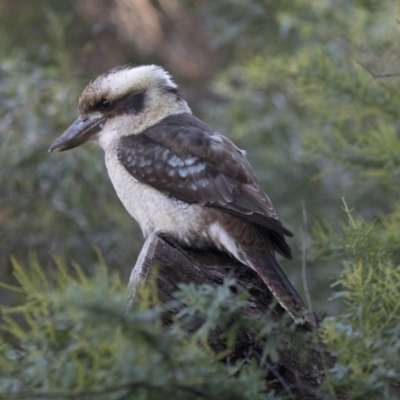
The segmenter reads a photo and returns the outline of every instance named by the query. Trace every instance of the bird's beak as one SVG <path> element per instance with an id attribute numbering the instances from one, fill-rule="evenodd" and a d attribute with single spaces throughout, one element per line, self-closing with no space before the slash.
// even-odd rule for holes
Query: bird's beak
<path id="1" fill-rule="evenodd" d="M 105 117 L 101 116 L 93 117 L 83 118 L 79 117 L 49 148 L 49 152 L 59 152 L 71 149 L 76 147 L 84 143 L 101 130 Z"/>

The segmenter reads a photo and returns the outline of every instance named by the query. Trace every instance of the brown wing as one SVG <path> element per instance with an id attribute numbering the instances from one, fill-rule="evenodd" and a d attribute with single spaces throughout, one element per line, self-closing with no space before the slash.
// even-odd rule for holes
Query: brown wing
<path id="1" fill-rule="evenodd" d="M 265 193 L 260 189 L 250 165 L 243 153 L 227 138 L 215 132 L 206 124 L 189 114 L 180 114 L 168 117 L 142 133 L 121 138 L 117 150 L 119 160 L 133 177 L 139 181 L 147 184 L 168 195 L 190 203 L 199 203 L 203 205 L 217 208 L 267 228 L 272 239 L 282 243 L 276 249 L 284 255 L 290 258 L 290 249 L 286 244 L 282 235 L 293 236 L 278 219 L 273 205 Z"/>

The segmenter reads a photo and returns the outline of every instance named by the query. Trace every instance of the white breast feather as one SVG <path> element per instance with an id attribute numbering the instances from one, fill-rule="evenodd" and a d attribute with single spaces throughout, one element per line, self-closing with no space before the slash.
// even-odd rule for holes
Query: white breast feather
<path id="1" fill-rule="evenodd" d="M 141 183 L 132 177 L 117 158 L 114 146 L 110 146 L 105 153 L 105 160 L 109 176 L 119 198 L 131 216 L 138 222 L 145 238 L 151 233 L 157 231 L 165 232 L 170 234 L 182 243 L 193 246 L 202 246 L 201 241 L 209 242 L 209 236 L 204 221 L 206 216 L 206 212 L 202 206 L 197 204 L 189 204 L 174 198 L 170 198 L 159 191 L 146 184 Z"/>

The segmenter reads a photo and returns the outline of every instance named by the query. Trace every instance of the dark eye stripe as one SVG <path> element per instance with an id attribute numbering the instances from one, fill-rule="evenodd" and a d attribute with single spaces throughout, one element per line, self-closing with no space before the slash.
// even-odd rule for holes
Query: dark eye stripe
<path id="1" fill-rule="evenodd" d="M 145 99 L 146 95 L 145 91 L 140 93 L 133 93 L 128 94 L 121 98 L 112 102 L 108 99 L 104 98 L 94 106 L 88 107 L 86 112 L 99 111 L 111 118 L 123 114 L 138 114 L 143 111 L 145 104 Z"/>
<path id="2" fill-rule="evenodd" d="M 143 111 L 145 104 L 145 96 L 146 98 L 145 92 L 140 92 L 142 93 L 129 94 L 115 101 L 112 108 L 110 112 L 112 116 L 117 116 L 123 114 L 138 114 Z"/>

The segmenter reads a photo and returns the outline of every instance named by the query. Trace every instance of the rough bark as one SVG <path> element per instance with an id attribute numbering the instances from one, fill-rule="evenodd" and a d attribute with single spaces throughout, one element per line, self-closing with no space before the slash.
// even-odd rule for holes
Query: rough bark
<path id="1" fill-rule="evenodd" d="M 178 284 L 183 283 L 208 284 L 215 286 L 221 285 L 223 281 L 230 273 L 236 279 L 236 285 L 232 289 L 233 294 L 246 291 L 251 295 L 243 311 L 246 315 L 261 315 L 270 319 L 274 322 L 282 318 L 285 312 L 283 308 L 276 304 L 272 294 L 255 272 L 240 263 L 226 254 L 213 250 L 206 250 L 184 249 L 169 238 L 159 236 L 154 234 L 149 237 L 146 242 L 131 275 L 130 284 L 131 289 L 130 298 L 135 298 L 134 287 L 147 281 L 152 267 L 157 266 L 157 278 L 158 296 L 161 302 L 168 302 L 173 299 L 172 295 L 178 288 Z M 323 396 L 319 390 L 324 368 L 333 364 L 333 359 L 328 354 L 317 351 L 315 341 L 316 335 L 308 335 L 310 327 L 297 326 L 294 333 L 289 328 L 287 332 L 283 332 L 279 339 L 281 343 L 278 362 L 273 362 L 268 359 L 261 365 L 265 372 L 267 387 L 286 395 L 291 399 L 306 400 L 328 398 Z M 254 333 L 246 329 L 241 329 L 236 340 L 233 350 L 224 361 L 233 362 L 240 360 L 250 361 L 252 359 L 261 360 L 262 352 L 268 337 L 261 340 L 255 338 Z M 209 337 L 210 344 L 215 351 L 219 352 L 225 349 L 225 342 L 220 338 L 220 334 L 229 325 L 229 321 L 224 323 L 214 332 Z M 301 345 L 294 345 L 293 336 L 302 337 Z M 343 394 L 336 393 L 335 398 L 339 400 L 345 398 Z M 196 329 L 196 326 L 190 326 L 187 330 Z"/>

